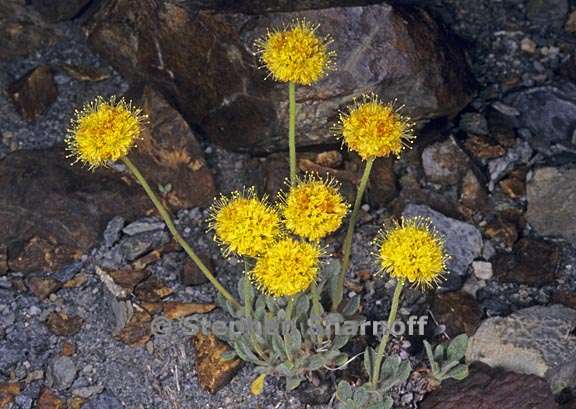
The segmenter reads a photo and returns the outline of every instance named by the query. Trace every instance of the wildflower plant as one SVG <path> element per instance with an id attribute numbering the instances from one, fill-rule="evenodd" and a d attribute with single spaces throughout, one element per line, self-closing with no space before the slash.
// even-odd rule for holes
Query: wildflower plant
<path id="1" fill-rule="evenodd" d="M 315 325 L 352 319 L 361 320 L 360 295 L 343 301 L 345 276 L 350 266 L 353 233 L 374 160 L 381 157 L 398 156 L 413 140 L 413 122 L 394 105 L 383 102 L 375 94 L 367 94 L 354 101 L 349 108 L 340 114 L 337 135 L 350 150 L 356 152 L 365 163 L 343 243 L 341 264 L 328 258 L 322 241 L 342 227 L 350 207 L 343 198 L 337 181 L 310 174 L 298 177 L 296 165 L 296 108 L 295 85 L 309 86 L 323 78 L 333 68 L 334 52 L 329 49 L 331 38 L 318 35 L 318 28 L 303 20 L 298 20 L 283 28 L 269 32 L 255 43 L 262 63 L 274 79 L 289 84 L 289 142 L 290 178 L 285 190 L 272 200 L 259 196 L 254 188 L 216 197 L 209 211 L 208 229 L 225 257 L 237 257 L 243 260 L 244 273 L 238 283 L 239 302 L 215 277 L 177 230 L 168 211 L 139 170 L 128 157 L 129 150 L 136 147 L 147 119 L 139 109 L 122 99 L 97 99 L 76 113 L 66 140 L 71 158 L 93 169 L 121 161 L 145 191 L 176 240 L 218 291 L 217 303 L 234 318 L 254 321 L 262 327 L 271 319 L 290 324 L 280 332 L 242 331 L 221 335 L 234 349 L 222 356 L 229 360 L 236 356 L 255 365 L 256 377 L 251 386 L 252 394 L 262 393 L 267 376 L 282 376 L 289 391 L 307 380 L 315 382 L 320 374 L 345 368 L 352 360 L 343 350 L 352 338 L 347 335 L 324 333 Z M 434 288 L 442 277 L 448 259 L 441 237 L 427 218 L 402 219 L 384 229 L 374 239 L 379 275 L 396 280 L 388 321 L 389 329 L 396 319 L 404 286 L 410 284 L 420 289 Z M 368 381 L 356 388 L 341 380 L 334 395 L 345 409 L 390 409 L 393 403 L 387 392 L 394 387 L 405 382 L 411 373 L 410 363 L 386 352 L 390 333 L 386 331 L 377 348 L 367 347 L 362 358 Z M 460 379 L 468 373 L 462 363 L 463 338 L 457 338 L 446 347 L 426 345 L 434 379 L 439 382 L 449 377 Z M 330 292 L 330 305 L 322 295 Z"/>

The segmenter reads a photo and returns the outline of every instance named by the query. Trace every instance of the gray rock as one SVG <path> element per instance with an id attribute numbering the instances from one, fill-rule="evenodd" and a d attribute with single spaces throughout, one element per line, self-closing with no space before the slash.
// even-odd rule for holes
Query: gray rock
<path id="1" fill-rule="evenodd" d="M 468 268 L 472 261 L 480 256 L 483 246 L 482 236 L 476 227 L 470 224 L 447 217 L 425 205 L 418 205 L 410 204 L 405 209 L 403 213 L 404 217 L 422 216 L 430 218 L 434 226 L 445 239 L 445 248 L 447 252 L 451 257 L 448 263 L 448 269 L 461 275 L 466 274 Z"/>
<path id="2" fill-rule="evenodd" d="M 518 164 L 523 163 L 527 163 L 530 159 L 532 157 L 533 151 L 529 143 L 522 139 L 518 139 L 515 146 L 509 149 L 505 155 L 490 161 L 488 164 L 488 168 L 490 175 L 490 181 L 488 185 L 489 190 L 492 192 L 497 182 L 501 179 Z"/>
<path id="3" fill-rule="evenodd" d="M 488 135 L 489 132 L 487 120 L 482 114 L 478 113 L 466 113 L 463 114 L 459 123 L 459 126 L 462 131 L 472 134 L 479 135 Z"/>
<path id="4" fill-rule="evenodd" d="M 4 374 L 8 377 L 8 370 L 19 362 L 25 358 L 26 351 L 24 346 L 13 343 L 9 343 L 4 340 L 0 344 L 0 374 Z"/>
<path id="5" fill-rule="evenodd" d="M 107 393 L 103 393 L 86 403 L 82 408 L 85 409 L 124 409 L 124 407 L 120 401 L 115 397 Z"/>
<path id="6" fill-rule="evenodd" d="M 528 0 L 526 7 L 526 14 L 530 21 L 540 26 L 544 25 L 547 26 L 552 26 L 559 28 L 563 26 L 566 20 L 569 8 L 569 4 L 568 0 Z"/>
<path id="7" fill-rule="evenodd" d="M 416 120 L 424 122 L 431 118 L 457 114 L 468 102 L 476 86 L 466 64 L 461 44 L 450 35 L 424 10 L 395 8 L 387 4 L 379 4 L 362 7 L 337 7 L 288 13 L 269 13 L 261 15 L 225 13 L 197 13 L 172 3 L 158 8 L 147 2 L 136 4 L 126 0 L 108 3 L 98 11 L 87 25 L 90 46 L 103 56 L 127 79 L 146 80 L 172 98 L 188 122 L 198 124 L 213 141 L 233 149 L 256 151 L 276 151 L 286 145 L 287 115 L 287 85 L 270 80 L 265 81 L 266 71 L 256 69 L 260 64 L 254 54 L 254 41 L 266 34 L 269 29 L 282 26 L 293 19 L 305 19 L 319 25 L 319 34 L 334 37 L 332 45 L 336 52 L 335 70 L 318 83 L 308 87 L 296 87 L 299 105 L 299 144 L 310 145 L 335 141 L 326 129 L 333 124 L 340 110 L 361 92 L 375 91 L 385 100 L 398 99 Z M 138 44 L 156 44 L 143 51 Z"/>
<path id="8" fill-rule="evenodd" d="M 167 232 L 158 229 L 157 231 L 137 234 L 138 235 L 124 237 L 120 242 L 113 250 L 118 252 L 126 260 L 130 262 L 134 260 L 155 248 L 167 243 L 170 238 Z"/>
<path id="9" fill-rule="evenodd" d="M 123 233 L 127 235 L 132 236 L 142 233 L 150 232 L 164 229 L 165 225 L 163 222 L 159 222 L 156 218 L 144 218 L 129 224 L 122 229 Z"/>
<path id="10" fill-rule="evenodd" d="M 72 384 L 77 374 L 77 369 L 73 360 L 69 357 L 65 356 L 61 356 L 56 358 L 51 362 L 47 372 L 47 380 L 55 389 L 62 390 L 68 389 Z"/>
<path id="11" fill-rule="evenodd" d="M 547 167 L 536 169 L 532 178 L 527 185 L 528 209 L 526 215 L 528 221 L 540 234 L 561 237 L 571 241 L 576 240 L 576 168 L 568 169 Z"/>
<path id="12" fill-rule="evenodd" d="M 516 312 L 505 318 L 491 318 L 484 321 L 470 340 L 466 356 L 469 362 L 480 361 L 494 367 L 500 367 L 520 373 L 535 375 L 546 378 L 549 382 L 553 392 L 557 393 L 564 388 L 576 386 L 576 337 L 572 332 L 576 324 L 576 310 L 557 305 L 529 307 Z"/>
<path id="13" fill-rule="evenodd" d="M 15 398 L 15 402 L 17 406 L 18 409 L 31 409 L 33 404 L 33 400 L 31 397 L 24 395 L 20 395 Z"/>
<path id="14" fill-rule="evenodd" d="M 506 102 L 520 111 L 520 115 L 511 119 L 517 128 L 524 127 L 530 131 L 529 142 L 534 149 L 547 155 L 567 151 L 576 152 L 576 147 L 572 142 L 572 134 L 576 124 L 576 85 L 570 82 L 563 82 L 553 85 L 535 87 L 512 93 L 505 98 Z"/>
<path id="15" fill-rule="evenodd" d="M 422 154 L 422 163 L 425 175 L 430 182 L 448 185 L 457 184 L 462 178 L 468 169 L 468 157 L 455 142 L 452 137 L 445 141 L 433 144 L 425 148 Z"/>
<path id="16" fill-rule="evenodd" d="M 125 224 L 125 218 L 118 216 L 116 216 L 109 222 L 103 234 L 106 247 L 112 247 L 120 238 L 120 234 Z"/>
<path id="17" fill-rule="evenodd" d="M 104 389 L 105 388 L 101 385 L 92 385 L 94 386 L 89 386 L 77 388 L 72 391 L 72 395 L 86 399 L 87 399 L 93 396 L 101 393 Z"/>
<path id="18" fill-rule="evenodd" d="M 493 271 L 491 262 L 479 261 L 474 261 L 472 264 L 473 268 L 473 272 L 476 277 L 481 280 L 490 280 L 493 276 Z"/>

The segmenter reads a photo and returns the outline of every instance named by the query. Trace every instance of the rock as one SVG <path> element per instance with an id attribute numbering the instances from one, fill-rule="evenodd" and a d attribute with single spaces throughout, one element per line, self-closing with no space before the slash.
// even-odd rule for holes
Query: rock
<path id="1" fill-rule="evenodd" d="M 87 401 L 83 398 L 79 397 L 73 397 L 67 401 L 66 406 L 67 409 L 81 409 Z"/>
<path id="2" fill-rule="evenodd" d="M 60 36 L 52 27 L 46 24 L 38 14 L 30 10 L 22 0 L 5 0 L 0 3 L 0 60 L 4 61 L 11 58 L 25 56 L 37 49 L 50 47 L 57 41 Z"/>
<path id="3" fill-rule="evenodd" d="M 576 33 L 576 11 L 572 11 L 569 16 L 566 22 L 565 26 L 565 30 L 570 33 Z"/>
<path id="4" fill-rule="evenodd" d="M 397 178 L 393 168 L 394 161 L 390 158 L 378 158 L 374 163 L 370 176 L 368 192 L 370 202 L 374 203 L 380 206 L 385 206 L 397 195 Z"/>
<path id="5" fill-rule="evenodd" d="M 8 247 L 8 269 L 15 271 L 30 272 L 46 270 L 59 270 L 77 260 L 98 242 L 107 223 L 113 216 L 120 215 L 130 219 L 145 213 L 151 205 L 140 186 L 110 169 L 97 170 L 92 172 L 79 166 L 70 167 L 62 145 L 50 149 L 13 152 L 0 162 L 0 223 L 4 228 L 0 230 L 0 243 Z"/>
<path id="6" fill-rule="evenodd" d="M 473 135 L 465 141 L 464 146 L 473 156 L 480 160 L 487 159 L 492 159 L 497 158 L 502 156 L 506 153 L 506 149 L 485 136 Z"/>
<path id="7" fill-rule="evenodd" d="M 91 0 L 32 0 L 31 2 L 34 8 L 47 20 L 51 22 L 69 20 L 75 18 L 84 10 Z"/>
<path id="8" fill-rule="evenodd" d="M 227 344 L 219 340 L 213 335 L 206 335 L 202 332 L 200 332 L 192 338 L 192 343 L 195 349 L 195 356 L 196 372 L 199 384 L 210 393 L 214 394 L 224 386 L 228 384 L 242 364 L 241 360 L 237 358 L 225 361 L 221 358 L 221 354 L 230 350 Z"/>
<path id="9" fill-rule="evenodd" d="M 513 199 L 518 199 L 524 197 L 526 194 L 526 185 L 525 181 L 526 179 L 527 169 L 523 167 L 515 170 L 510 173 L 510 176 L 500 181 L 499 184 L 500 187 L 506 195 Z"/>
<path id="10" fill-rule="evenodd" d="M 109 248 L 113 246 L 120 238 L 121 232 L 125 224 L 125 218 L 118 216 L 116 216 L 109 222 L 105 229 L 103 234 L 105 245 Z"/>
<path id="11" fill-rule="evenodd" d="M 0 383 L 0 409 L 8 409 L 16 397 L 20 395 L 21 391 L 21 386 L 17 383 Z"/>
<path id="12" fill-rule="evenodd" d="M 174 290 L 168 287 L 166 283 L 162 280 L 154 277 L 151 277 L 137 286 L 134 292 L 138 299 L 142 301 L 147 302 L 153 303 L 158 302 L 172 294 Z"/>
<path id="13" fill-rule="evenodd" d="M 53 391 L 46 387 L 44 387 L 40 393 L 37 404 L 36 409 L 60 409 L 64 408 L 64 404 L 63 400 L 58 397 Z"/>
<path id="14" fill-rule="evenodd" d="M 551 300 L 551 304 L 560 304 L 565 306 L 576 310 L 576 292 L 572 292 L 560 290 L 556 290 L 552 295 Z"/>
<path id="15" fill-rule="evenodd" d="M 126 289 L 131 292 L 137 285 L 149 277 L 150 273 L 148 270 L 142 269 L 130 269 L 126 269 L 114 270 L 107 270 L 106 272 L 113 280 L 116 284 Z"/>
<path id="16" fill-rule="evenodd" d="M 319 24 L 321 33 L 331 33 L 337 53 L 337 70 L 312 87 L 299 87 L 297 94 L 299 105 L 299 145 L 312 145 L 335 140 L 325 129 L 335 121 L 338 111 L 356 95 L 358 89 L 378 92 L 386 101 L 401 96 L 400 103 L 410 107 L 410 113 L 416 120 L 425 121 L 431 118 L 456 114 L 469 101 L 475 87 L 459 42 L 440 28 L 427 12 L 417 9 L 394 8 L 385 4 L 353 8 L 331 8 L 290 13 L 258 15 L 209 12 L 191 10 L 175 2 L 156 3 L 121 0 L 105 4 L 86 25 L 90 46 L 131 82 L 144 81 L 152 84 L 175 104 L 189 123 L 200 126 L 210 139 L 228 148 L 253 152 L 276 151 L 287 145 L 287 86 L 264 80 L 266 72 L 254 68 L 260 65 L 253 53 L 254 40 L 264 35 L 267 29 L 279 26 L 294 18 L 304 18 Z"/>
<path id="17" fill-rule="evenodd" d="M 566 20 L 569 8 L 568 0 L 528 0 L 526 7 L 526 14 L 529 20 L 539 26 L 553 26 L 557 28 L 561 28 Z"/>
<path id="18" fill-rule="evenodd" d="M 574 204 L 576 200 L 576 168 L 570 169 L 565 169 L 549 167 L 535 169 L 532 179 L 527 184 L 528 209 L 526 215 L 528 222 L 536 229 L 539 234 L 549 236 L 558 236 L 570 241 L 576 240 L 576 208 Z"/>
<path id="19" fill-rule="evenodd" d="M 70 77 L 78 81 L 83 81 L 96 82 L 104 80 L 109 78 L 110 74 L 95 68 L 86 66 L 82 66 L 71 64 L 61 64 L 57 67 L 64 72 Z"/>
<path id="20" fill-rule="evenodd" d="M 462 291 L 435 294 L 431 309 L 435 320 L 441 325 L 445 325 L 448 336 L 454 337 L 466 332 L 470 337 L 474 332 L 480 323 L 483 315 L 481 308 L 472 295 Z"/>
<path id="21" fill-rule="evenodd" d="M 527 164 L 531 157 L 532 157 L 533 151 L 528 143 L 522 139 L 518 139 L 515 145 L 509 149 L 504 156 L 489 161 L 488 166 L 490 177 L 490 181 L 488 185 L 490 191 L 493 191 L 495 184 L 512 169 L 519 164 Z"/>
<path id="22" fill-rule="evenodd" d="M 490 280 L 493 276 L 492 263 L 483 261 L 474 261 L 472 264 L 474 274 L 478 279 L 483 280 Z"/>
<path id="23" fill-rule="evenodd" d="M 216 193 L 212 174 L 205 160 L 203 150 L 198 141 L 195 134 L 182 117 L 162 96 L 147 86 L 141 91 L 136 88 L 132 89 L 128 94 L 143 110 L 149 117 L 150 125 L 146 127 L 136 149 L 131 152 L 130 157 L 144 175 L 152 186 L 159 186 L 168 187 L 163 195 L 164 201 L 174 208 L 180 208 L 205 207 L 211 204 L 212 200 Z"/>
<path id="24" fill-rule="evenodd" d="M 492 215 L 488 218 L 484 227 L 484 234 L 491 239 L 498 242 L 508 249 L 512 247 L 517 240 L 519 235 L 519 230 L 522 230 L 525 226 L 525 220 L 520 209 L 512 208 L 508 208 Z"/>
<path id="25" fill-rule="evenodd" d="M 468 157 L 455 142 L 452 137 L 443 142 L 436 143 L 425 148 L 422 154 L 422 166 L 427 179 L 431 182 L 447 185 L 457 184 L 462 178 L 469 168 Z"/>
<path id="26" fill-rule="evenodd" d="M 89 278 L 88 274 L 84 273 L 85 272 L 81 272 L 77 274 L 72 278 L 64 283 L 62 287 L 67 289 L 72 288 L 77 288 L 82 286 L 87 282 Z"/>
<path id="27" fill-rule="evenodd" d="M 478 178 L 472 169 L 469 169 L 462 180 L 460 191 L 460 203 L 467 208 L 474 210 L 486 210 L 489 200 L 488 193 L 482 183 L 478 179 Z"/>
<path id="28" fill-rule="evenodd" d="M 48 368 L 47 375 L 47 379 L 50 385 L 59 390 L 64 390 L 69 388 L 72 384 L 77 374 L 77 369 L 71 357 L 61 356 L 53 360 Z"/>
<path id="29" fill-rule="evenodd" d="M 521 114 L 511 120 L 516 127 L 527 128 L 530 132 L 530 137 L 528 141 L 535 150 L 547 155 L 569 151 L 575 152 L 576 147 L 571 141 L 573 129 L 576 125 L 576 84 L 567 81 L 557 83 L 553 85 L 540 86 L 514 92 L 506 97 L 505 101 L 519 110 Z"/>
<path id="30" fill-rule="evenodd" d="M 6 374 L 7 377 L 9 372 L 12 367 L 26 358 L 25 346 L 17 343 L 2 342 L 0 345 L 0 374 Z"/>
<path id="31" fill-rule="evenodd" d="M 469 362 L 480 361 L 494 367 L 500 367 L 520 373 L 536 375 L 547 379 L 550 384 L 552 391 L 556 393 L 566 387 L 574 387 L 576 383 L 576 337 L 572 332 L 576 324 L 576 311 L 559 305 L 539 306 L 522 309 L 505 318 L 491 318 L 484 321 L 470 340 L 466 356 Z"/>
<path id="32" fill-rule="evenodd" d="M 484 136 L 489 134 L 488 124 L 486 118 L 482 114 L 478 113 L 466 113 L 462 115 L 459 124 L 461 130 L 467 133 L 475 135 L 484 135 Z"/>
<path id="33" fill-rule="evenodd" d="M 48 296 L 62 287 L 62 283 L 58 280 L 52 277 L 33 277 L 28 281 L 28 285 L 32 293 L 41 300 L 45 300 Z"/>
<path id="34" fill-rule="evenodd" d="M 537 44 L 532 40 L 528 37 L 526 37 L 521 40 L 520 46 L 521 50 L 529 54 L 533 54 L 536 52 Z"/>
<path id="35" fill-rule="evenodd" d="M 535 376 L 519 374 L 501 369 L 495 368 L 479 363 L 473 363 L 470 368 L 470 375 L 462 381 L 449 380 L 442 383 L 442 387 L 427 395 L 420 405 L 421 409 L 458 409 L 462 408 L 471 409 L 558 409 L 558 405 L 545 381 Z"/>
<path id="36" fill-rule="evenodd" d="M 501 253 L 494 260 L 495 270 L 495 274 L 498 280 L 502 282 L 510 282 L 535 286 L 540 286 L 553 283 L 557 276 L 560 259 L 560 250 L 556 244 L 548 241 L 523 238 L 514 247 L 512 253 Z"/>
<path id="37" fill-rule="evenodd" d="M 105 388 L 101 385 L 95 385 L 91 386 L 83 387 L 75 389 L 72 391 L 72 395 L 78 397 L 85 399 L 87 399 L 102 392 Z"/>
<path id="38" fill-rule="evenodd" d="M 158 230 L 162 230 L 165 228 L 165 224 L 156 220 L 155 218 L 147 218 L 145 219 L 141 219 L 130 224 L 123 228 L 122 232 L 127 235 L 132 236 L 142 233 L 146 233 Z"/>
<path id="39" fill-rule="evenodd" d="M 83 319 L 77 316 L 69 316 L 63 313 L 52 312 L 48 316 L 46 321 L 46 325 L 49 330 L 54 334 L 60 336 L 73 336 L 79 332 L 84 322 Z"/>
<path id="40" fill-rule="evenodd" d="M 8 250 L 6 245 L 4 244 L 0 244 L 0 276 L 1 276 L 5 275 L 8 271 Z"/>
<path id="41" fill-rule="evenodd" d="M 468 267 L 472 261 L 480 256 L 483 243 L 481 233 L 473 225 L 447 217 L 440 213 L 433 210 L 429 206 L 409 204 L 405 209 L 402 215 L 406 217 L 421 216 L 428 217 L 432 220 L 432 224 L 445 239 L 445 250 L 451 257 L 447 266 L 448 270 L 453 271 L 461 275 L 465 275 Z"/>
<path id="42" fill-rule="evenodd" d="M 129 236 L 125 236 L 113 250 L 113 253 L 117 253 L 120 258 L 121 259 L 127 262 L 131 262 L 145 255 L 153 250 L 162 246 L 170 241 L 170 237 L 168 232 L 163 230 L 156 230 L 156 231 Z"/>
<path id="43" fill-rule="evenodd" d="M 151 339 L 151 316 L 146 312 L 140 311 L 136 311 L 122 329 L 117 334 L 113 334 L 115 339 L 131 347 L 142 347 Z"/>
<path id="44" fill-rule="evenodd" d="M 83 404 L 82 409 L 124 409 L 124 405 L 115 397 L 106 392 L 99 395 L 95 398 L 89 401 L 84 405 Z"/>
<path id="45" fill-rule="evenodd" d="M 58 92 L 52 70 L 48 65 L 41 65 L 29 71 L 21 78 L 9 86 L 6 91 L 13 103 L 18 113 L 25 119 L 29 121 L 33 121 L 47 110 L 57 98 Z"/>
<path id="46" fill-rule="evenodd" d="M 181 318 L 186 317 L 193 314 L 204 314 L 212 311 L 217 307 L 213 304 L 199 304 L 195 303 L 173 302 L 164 302 L 162 306 L 164 314 L 167 318 L 171 320 L 175 320 Z"/>
<path id="47" fill-rule="evenodd" d="M 194 286 L 206 283 L 208 280 L 195 263 L 189 257 L 185 257 L 182 268 L 179 273 L 180 283 L 186 286 Z M 204 253 L 200 253 L 199 256 L 206 266 L 210 271 L 215 272 L 215 270 L 211 259 L 208 254 Z"/>

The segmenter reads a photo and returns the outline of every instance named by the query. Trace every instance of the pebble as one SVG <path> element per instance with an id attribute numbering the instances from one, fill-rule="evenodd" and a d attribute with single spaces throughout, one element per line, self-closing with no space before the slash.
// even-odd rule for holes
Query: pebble
<path id="1" fill-rule="evenodd" d="M 532 54 L 536 52 L 536 43 L 529 38 L 527 37 L 521 40 L 521 50 L 528 53 Z"/>
<path id="2" fill-rule="evenodd" d="M 476 135 L 488 135 L 489 131 L 487 121 L 483 115 L 479 113 L 464 113 L 461 118 L 459 124 L 460 129 L 465 132 Z"/>
<path id="3" fill-rule="evenodd" d="M 158 230 L 162 230 L 165 225 L 163 222 L 159 222 L 154 218 L 144 218 L 130 224 L 123 228 L 122 232 L 127 235 L 132 236 L 142 233 L 145 233 Z"/>
<path id="4" fill-rule="evenodd" d="M 118 216 L 112 219 L 108 224 L 103 234 L 106 247 L 111 247 L 119 240 L 121 232 L 125 224 L 125 218 Z"/>
<path id="5" fill-rule="evenodd" d="M 49 367 L 47 375 L 49 382 L 55 388 L 61 390 L 68 389 L 72 384 L 75 378 L 76 378 L 77 370 L 73 360 L 69 357 L 61 356 L 52 361 Z"/>
<path id="6" fill-rule="evenodd" d="M 472 264 L 474 274 L 478 279 L 483 280 L 490 280 L 493 276 L 493 271 L 491 262 L 481 261 L 474 261 Z"/>
<path id="7" fill-rule="evenodd" d="M 92 385 L 94 386 L 90 386 L 78 388 L 73 390 L 72 393 L 73 396 L 81 397 L 82 398 L 87 399 L 95 395 L 99 394 L 104 390 L 104 386 L 102 385 Z"/>

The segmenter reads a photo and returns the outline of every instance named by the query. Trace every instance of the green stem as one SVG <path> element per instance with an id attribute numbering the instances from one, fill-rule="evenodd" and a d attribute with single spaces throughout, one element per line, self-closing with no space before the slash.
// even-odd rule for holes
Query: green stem
<path id="1" fill-rule="evenodd" d="M 296 108 L 295 85 L 293 82 L 289 82 L 289 151 L 290 173 L 290 182 L 293 186 L 296 182 L 297 175 L 296 154 L 295 125 L 296 127 Z"/>
<path id="2" fill-rule="evenodd" d="M 336 311 L 340 304 L 343 298 L 345 277 L 350 265 L 351 252 L 353 235 L 359 212 L 364 194 L 369 178 L 374 160 L 373 158 L 367 160 L 360 182 L 357 192 L 355 201 L 348 227 L 344 242 L 343 251 L 342 267 L 338 277 L 337 287 L 332 302 L 332 310 Z"/>
<path id="3" fill-rule="evenodd" d="M 238 308 L 242 307 L 239 303 L 219 282 L 205 265 L 178 231 L 170 215 L 137 167 L 125 156 L 122 160 L 138 182 L 139 182 L 154 205 L 175 239 L 194 262 L 205 276 L 228 301 Z"/>
<path id="4" fill-rule="evenodd" d="M 404 280 L 399 280 L 396 286 L 394 293 L 390 312 L 385 333 L 384 333 L 376 353 L 376 358 L 373 369 L 372 380 L 372 386 L 377 387 L 379 380 L 381 365 L 390 335 L 392 327 L 396 319 L 402 291 L 404 284 Z"/>

